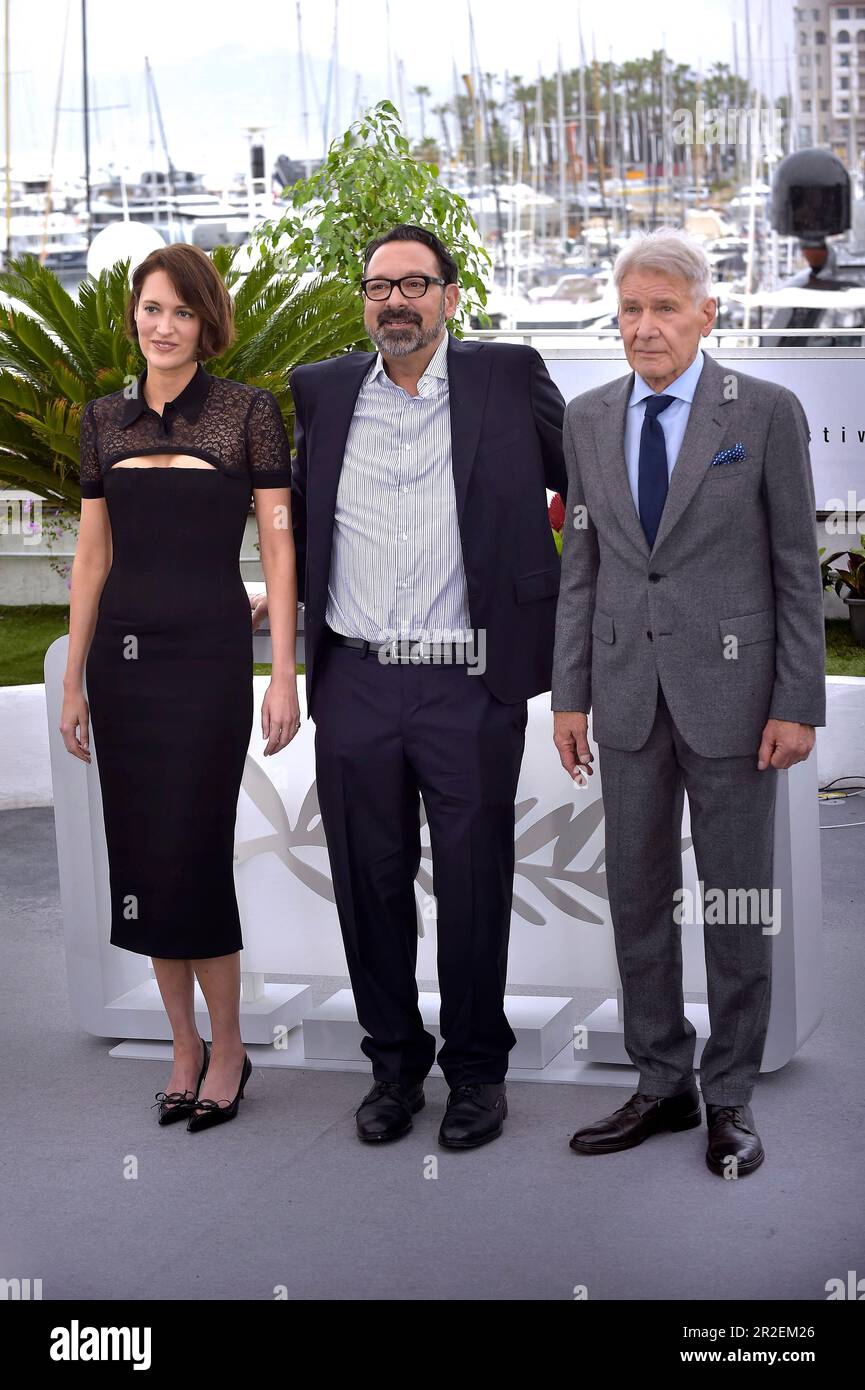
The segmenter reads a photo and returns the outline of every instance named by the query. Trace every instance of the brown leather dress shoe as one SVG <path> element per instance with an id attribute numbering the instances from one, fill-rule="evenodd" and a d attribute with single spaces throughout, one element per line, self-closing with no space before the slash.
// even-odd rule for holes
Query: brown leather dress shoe
<path id="1" fill-rule="evenodd" d="M 658 1131 L 682 1131 L 701 1125 L 700 1098 L 695 1084 L 688 1090 L 672 1097 L 655 1097 L 638 1091 L 621 1107 L 607 1117 L 574 1133 L 569 1146 L 576 1152 L 584 1154 L 610 1153 L 636 1146 Z"/>
<path id="2" fill-rule="evenodd" d="M 711 1170 L 720 1176 L 738 1177 L 754 1171 L 763 1161 L 765 1156 L 760 1137 L 756 1130 L 753 1115 L 749 1105 L 726 1106 L 707 1103 L 706 1107 L 709 1136 L 706 1158 L 707 1164 Z"/>

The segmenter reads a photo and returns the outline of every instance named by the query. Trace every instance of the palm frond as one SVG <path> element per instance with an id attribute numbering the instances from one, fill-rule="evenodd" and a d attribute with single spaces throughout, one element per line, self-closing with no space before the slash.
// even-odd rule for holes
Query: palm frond
<path id="1" fill-rule="evenodd" d="M 61 481 L 66 475 L 66 463 L 76 467 L 79 458 L 78 441 L 81 411 L 78 407 L 63 399 L 56 399 L 45 403 L 39 417 L 22 410 L 17 413 L 17 420 L 31 430 L 35 439 L 41 442 L 51 452 Z"/>
<path id="2" fill-rule="evenodd" d="M 54 273 L 42 264 L 35 255 L 29 254 L 11 260 L 10 270 L 0 275 L 0 289 L 27 306 L 64 345 L 65 351 L 83 366 L 88 358 L 88 345 L 81 333 L 80 317 L 76 303 Z"/>
<path id="3" fill-rule="evenodd" d="M 0 365 L 8 365 L 19 370 L 36 382 L 52 382 L 58 386 L 57 367 L 63 360 L 70 371 L 75 369 L 74 359 L 68 354 L 64 343 L 47 331 L 39 321 L 25 312 L 8 309 L 6 323 L 0 323 Z"/>
<path id="4" fill-rule="evenodd" d="M 80 501 L 77 472 L 81 410 L 88 399 L 121 389 L 144 366 L 139 348 L 125 337 L 124 316 L 129 294 L 129 260 L 120 261 L 97 277 L 85 275 L 73 300 L 54 275 L 33 256 L 18 257 L 0 276 L 0 291 L 14 302 L 0 307 L 0 482 L 28 488 L 46 498 L 62 498 L 73 509 Z M 358 291 L 334 277 L 304 283 L 283 254 L 261 246 L 250 264 L 248 247 L 220 246 L 210 256 L 234 300 L 236 339 L 226 352 L 206 364 L 209 372 L 269 388 L 277 396 L 289 431 L 294 420 L 288 378 L 294 366 L 367 345 Z"/>

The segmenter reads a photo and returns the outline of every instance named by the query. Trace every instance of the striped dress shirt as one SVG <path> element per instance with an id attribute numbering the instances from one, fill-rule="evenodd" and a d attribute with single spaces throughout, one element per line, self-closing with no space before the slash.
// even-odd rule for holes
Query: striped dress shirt
<path id="1" fill-rule="evenodd" d="M 337 492 L 325 622 L 336 632 L 373 641 L 384 641 L 395 636 L 417 640 L 468 640 L 471 624 L 453 478 L 446 333 L 419 382 L 416 398 L 389 379 L 379 352 L 361 387 L 349 431 Z"/>

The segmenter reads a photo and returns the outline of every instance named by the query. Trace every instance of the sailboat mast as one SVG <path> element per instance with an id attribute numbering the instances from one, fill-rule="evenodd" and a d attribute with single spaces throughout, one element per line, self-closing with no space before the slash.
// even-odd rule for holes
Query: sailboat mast
<path id="1" fill-rule="evenodd" d="M 42 236 L 40 250 L 40 262 L 44 265 L 47 254 L 47 244 L 49 233 L 49 223 L 53 207 L 54 178 L 59 134 L 60 105 L 62 97 L 69 24 L 69 10 L 67 6 L 64 22 L 63 40 L 55 103 L 49 172 L 44 210 Z M 6 15 L 8 20 L 8 0 L 6 6 Z"/>
<path id="2" fill-rule="evenodd" d="M 91 193 L 90 160 L 89 105 L 89 89 L 87 39 L 87 0 L 81 0 L 82 40 L 82 72 L 83 100 L 82 107 L 85 165 L 85 204 L 87 220 L 86 236 L 89 248 L 91 237 Z M 8 22 L 8 0 L 7 1 L 7 24 Z"/>
<path id="3" fill-rule="evenodd" d="M 482 154 L 481 163 L 484 179 L 489 165 L 489 179 L 493 194 L 495 209 L 496 231 L 500 246 L 503 238 L 503 231 L 496 152 L 496 129 L 491 126 L 489 110 L 492 94 L 488 94 L 475 38 L 471 1 L 469 0 L 469 16 L 471 51 L 471 58 L 476 99 L 478 104 L 482 142 Z"/>
<path id="4" fill-rule="evenodd" d="M 557 152 L 559 199 L 559 233 L 563 252 L 567 249 L 568 226 L 567 219 L 567 205 L 565 175 L 565 117 L 561 46 L 559 44 L 557 58 L 556 90 L 557 108 Z"/>
<path id="5" fill-rule="evenodd" d="M 587 226 L 589 218 L 588 173 L 588 149 L 585 80 L 585 52 L 582 33 L 581 20 L 581 14 L 578 10 L 578 20 L 580 55 L 579 82 L 580 147 L 582 170 L 583 215 L 583 235 Z"/>
<path id="6" fill-rule="evenodd" d="M 620 90 L 620 129 L 619 162 L 620 178 L 622 194 L 622 226 L 625 236 L 630 236 L 628 193 L 628 188 L 626 176 L 626 145 L 628 162 L 633 161 L 634 153 L 631 141 L 626 106 L 625 84 L 623 80 Z"/>
<path id="7" fill-rule="evenodd" d="M 397 79 L 398 97 L 403 135 L 409 140 L 411 139 L 408 106 L 405 83 L 405 72 L 403 59 L 398 56 L 396 65 L 397 71 Z"/>
<path id="8" fill-rule="evenodd" d="M 478 86 L 479 76 L 479 65 L 477 61 L 471 0 L 468 0 L 469 42 L 469 71 L 467 85 L 471 101 L 474 132 L 474 149 L 475 183 L 479 193 L 478 210 L 478 227 L 483 241 L 486 231 L 486 220 L 484 200 L 485 190 L 486 151 L 485 151 Z"/>
<path id="9" fill-rule="evenodd" d="M 742 328 L 747 332 L 750 327 L 751 298 L 755 287 L 755 275 L 756 197 L 755 191 L 757 168 L 759 127 L 756 135 L 752 128 L 754 122 L 748 121 L 748 130 L 750 145 L 749 169 L 750 187 L 746 260 L 746 294 Z M 751 66 L 750 21 L 749 8 L 746 0 L 746 25 L 748 48 L 748 77 L 749 97 L 754 88 L 753 71 Z M 758 46 L 760 32 L 758 28 Z"/>
<path id="10" fill-rule="evenodd" d="M 504 90 L 505 100 L 504 107 L 507 135 L 507 179 L 511 194 L 508 202 L 507 215 L 507 234 L 505 254 L 505 283 L 509 293 L 513 294 L 512 269 L 515 259 L 515 221 L 516 199 L 514 167 L 514 148 L 512 124 L 512 116 L 509 73 L 506 69 L 504 77 Z"/>
<path id="11" fill-rule="evenodd" d="M 5 197 L 6 201 L 5 216 L 6 231 L 5 254 L 5 264 L 8 268 L 11 257 L 11 134 L 10 111 L 10 17 L 9 12 L 10 0 L 5 0 L 4 7 L 4 106 L 5 128 Z"/>
<path id="12" fill-rule="evenodd" d="M 592 35 L 592 49 L 593 53 L 592 66 L 593 116 L 596 134 L 596 154 L 598 173 L 599 193 L 602 207 L 606 204 L 605 181 L 604 177 L 605 163 L 604 116 L 600 91 L 600 69 L 596 54 L 594 29 Z M 609 219 L 606 223 L 609 249 Z"/>
<path id="13" fill-rule="evenodd" d="M 393 105 L 394 99 L 393 66 L 392 50 L 391 21 L 389 0 L 385 0 L 386 24 L 387 64 L 387 93 L 388 99 Z"/>
<path id="14" fill-rule="evenodd" d="M 338 45 L 339 0 L 334 0 L 333 52 L 332 57 L 334 85 L 334 135 L 338 138 L 341 132 L 340 89 Z"/>
<path id="15" fill-rule="evenodd" d="M 301 112 L 305 159 L 305 171 L 307 180 L 311 174 L 311 165 L 309 135 L 309 116 L 305 57 L 303 43 L 301 0 L 297 0 L 296 8 L 297 24 L 299 82 L 301 97 Z"/>
<path id="16" fill-rule="evenodd" d="M 611 173 L 611 182 L 615 177 L 618 165 L 617 154 L 617 144 L 616 121 L 614 86 L 614 71 L 612 55 L 612 47 L 609 51 L 607 70 L 608 93 L 609 151 L 609 161 Z M 610 200 L 610 210 L 612 215 L 614 200 L 611 193 Z"/>
<path id="17" fill-rule="evenodd" d="M 666 33 L 662 33 L 661 65 L 660 74 L 660 87 L 661 107 L 660 111 L 661 131 L 662 181 L 664 188 L 665 205 L 664 220 L 670 215 L 671 185 L 671 178 L 668 154 L 667 131 L 667 112 L 668 108 L 667 87 Z"/>
<path id="18" fill-rule="evenodd" d="M 528 266 L 531 264 L 531 257 L 535 248 L 536 224 L 538 217 L 538 209 L 542 206 L 540 196 L 542 189 L 542 154 L 543 144 L 544 98 L 541 68 L 539 63 L 535 102 L 534 158 L 533 187 L 534 195 L 531 206 Z"/>
<path id="19" fill-rule="evenodd" d="M 738 34 L 738 23 L 733 19 L 732 26 L 733 60 L 734 77 L 733 92 L 733 105 L 737 113 L 741 110 L 739 79 Z M 734 146 L 734 179 L 737 190 L 741 187 L 741 174 L 740 143 L 736 139 Z"/>

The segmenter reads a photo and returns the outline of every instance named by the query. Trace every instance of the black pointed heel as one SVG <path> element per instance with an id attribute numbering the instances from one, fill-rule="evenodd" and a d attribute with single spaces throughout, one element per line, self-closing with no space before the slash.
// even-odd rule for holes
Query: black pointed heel
<path id="1" fill-rule="evenodd" d="M 247 1054 L 245 1053 L 239 1088 L 232 1102 L 227 1106 L 221 1106 L 218 1101 L 207 1099 L 193 1102 L 192 1112 L 187 1125 L 187 1132 L 195 1132 L 232 1119 L 237 1115 L 240 1100 L 244 1095 L 245 1087 L 251 1074 L 252 1066 Z"/>
<path id="2" fill-rule="evenodd" d="M 166 1125 L 188 1117 L 193 1113 L 193 1108 L 208 1068 L 210 1057 L 210 1051 L 206 1040 L 202 1039 L 204 1050 L 203 1062 L 194 1093 L 188 1091 L 169 1093 L 162 1092 L 156 1093 L 155 1100 L 159 1108 L 157 1121 L 161 1125 Z M 191 1093 L 193 1099 L 188 1099 Z"/>

